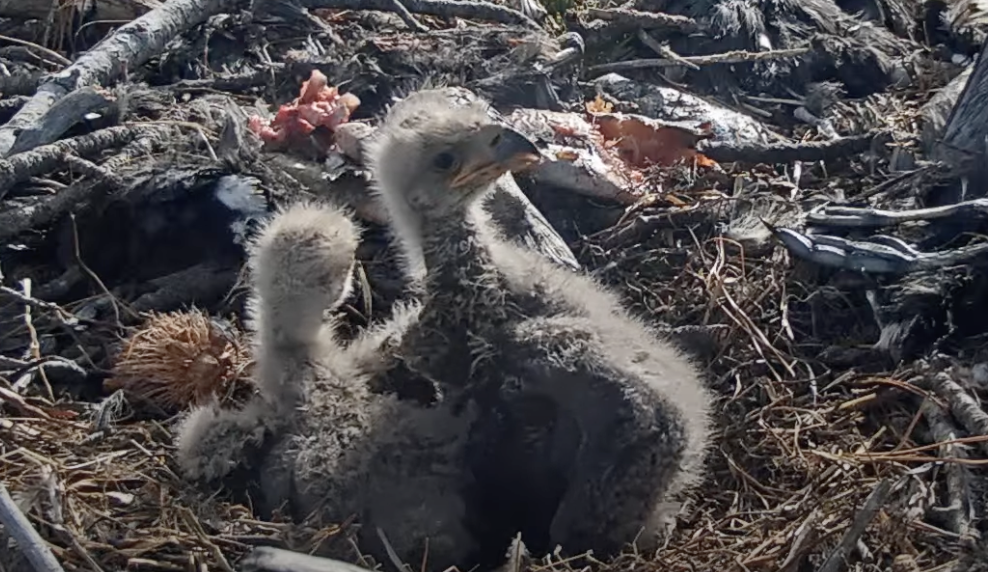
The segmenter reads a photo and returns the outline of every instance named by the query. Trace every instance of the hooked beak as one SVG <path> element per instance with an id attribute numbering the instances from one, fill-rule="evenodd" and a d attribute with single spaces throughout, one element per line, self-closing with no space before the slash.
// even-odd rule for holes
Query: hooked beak
<path id="1" fill-rule="evenodd" d="M 542 157 L 537 147 L 524 135 L 512 129 L 501 126 L 488 126 L 478 131 L 468 144 L 468 150 L 465 154 L 462 166 L 451 182 L 451 188 L 457 188 L 472 184 L 486 184 L 495 181 L 505 173 L 521 171 L 541 162 Z"/>

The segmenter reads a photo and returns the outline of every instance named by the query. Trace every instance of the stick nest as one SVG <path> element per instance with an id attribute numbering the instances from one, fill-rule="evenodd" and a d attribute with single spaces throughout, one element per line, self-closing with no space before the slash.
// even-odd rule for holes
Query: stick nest
<path id="1" fill-rule="evenodd" d="M 0 229 L 24 244 L 5 252 L 0 335 L 0 475 L 67 570 L 226 570 L 254 544 L 277 544 L 304 550 L 341 538 L 339 527 L 321 529 L 256 518 L 247 499 L 199 489 L 175 476 L 170 417 L 138 408 L 149 403 L 170 415 L 217 397 L 232 407 L 249 390 L 250 347 L 233 329 L 219 326 L 211 316 L 234 317 L 242 310 L 243 288 L 234 288 L 242 260 L 215 246 L 230 227 L 243 231 L 251 221 L 199 218 L 217 207 L 210 190 L 231 171 L 261 181 L 275 204 L 307 195 L 299 183 L 235 141 L 247 123 L 224 114 L 232 103 L 286 102 L 298 95 L 298 83 L 319 66 L 334 84 L 362 90 L 360 113 L 381 112 L 391 96 L 423 83 L 422 70 L 454 84 L 504 72 L 508 40 L 525 34 L 508 26 L 468 26 L 426 34 L 376 33 L 354 21 L 372 17 L 352 10 L 322 22 L 327 49 L 305 34 L 306 50 L 293 60 L 278 48 L 302 44 L 295 24 L 248 57 L 238 37 L 279 33 L 226 13 L 208 33 L 187 34 L 152 66 L 127 72 L 153 85 L 121 86 L 123 124 L 97 131 L 102 139 L 36 156 L 37 166 L 20 165 L 22 178 L 2 180 L 3 216 L 24 215 Z M 628 306 L 695 352 L 720 400 L 707 478 L 685 501 L 667 546 L 651 555 L 630 550 L 609 562 L 551 556 L 527 564 L 531 570 L 752 571 L 819 570 L 845 540 L 851 545 L 842 555 L 861 569 L 945 571 L 964 564 L 985 507 L 984 477 L 974 470 L 982 461 L 986 431 L 963 433 L 937 375 L 950 370 L 975 400 L 984 393 L 985 332 L 958 341 L 945 362 L 935 362 L 932 340 L 918 358 L 895 364 L 872 350 L 881 333 L 860 281 L 792 260 L 759 221 L 787 225 L 840 191 L 851 198 L 889 179 L 889 158 L 871 153 L 832 161 L 778 166 L 730 162 L 717 169 L 642 170 L 646 198 L 627 208 L 525 186 L 550 222 L 573 237 L 570 244 L 587 270 L 622 293 Z M 898 90 L 835 106 L 831 123 L 840 134 L 888 128 L 902 149 L 915 139 L 917 109 L 933 93 Z M 347 308 L 355 329 L 385 314 L 396 290 L 386 233 L 370 230 L 360 252 L 362 311 Z M 884 286 L 901 289 L 970 283 L 982 271 L 965 267 Z M 53 354 L 86 367 L 87 378 L 61 385 L 43 356 Z M 889 483 L 873 517 L 857 534 L 852 526 L 880 483 Z M 776 128 L 792 142 L 819 139 L 819 132 L 789 122 Z M 37 286 L 28 300 L 12 286 L 28 275 Z M 758 116 L 791 118 L 793 109 L 785 102 Z M 60 226 L 69 211 L 79 216 L 78 236 Z M 734 99 L 751 109 L 775 105 L 769 98 Z M 141 314 L 129 323 L 112 300 L 119 299 Z M 188 300 L 202 301 L 209 311 L 178 311 Z M 87 264 L 67 264 L 52 253 L 66 252 Z M 348 178 L 341 175 L 333 189 L 342 194 Z M 625 41 L 605 38 L 625 50 Z"/>

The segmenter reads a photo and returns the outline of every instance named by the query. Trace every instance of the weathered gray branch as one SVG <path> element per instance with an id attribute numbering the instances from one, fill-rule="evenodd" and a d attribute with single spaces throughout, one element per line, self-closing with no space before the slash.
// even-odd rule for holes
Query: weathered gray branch
<path id="1" fill-rule="evenodd" d="M 586 13 L 592 17 L 625 25 L 647 29 L 659 29 L 665 31 L 675 31 L 688 34 L 699 31 L 702 27 L 696 20 L 685 16 L 648 11 L 642 11 L 626 8 L 601 9 L 589 8 Z"/>
<path id="2" fill-rule="evenodd" d="M 974 200 L 934 207 L 896 211 L 855 207 L 834 206 L 825 208 L 822 212 L 812 212 L 807 214 L 806 219 L 809 224 L 836 227 L 878 227 L 889 226 L 916 221 L 926 221 L 949 218 L 961 218 L 971 220 L 988 218 L 988 199 L 974 199 Z"/>
<path id="3" fill-rule="evenodd" d="M 107 85 L 124 74 L 126 70 L 138 67 L 162 51 L 166 45 L 178 35 L 236 4 L 237 0 L 171 0 L 153 10 L 119 28 L 91 50 L 79 57 L 73 65 L 58 73 L 50 76 L 40 85 L 36 93 L 0 131 L 0 156 L 6 156 L 29 149 L 28 143 L 21 140 L 20 134 L 25 131 L 32 133 L 32 146 L 49 143 L 61 135 L 58 128 L 45 126 L 57 123 L 62 125 L 75 123 L 53 116 L 54 104 L 76 90 L 88 86 Z"/>
<path id="4" fill-rule="evenodd" d="M 706 156 L 718 162 L 777 163 L 828 161 L 854 156 L 867 151 L 887 139 L 888 134 L 876 131 L 841 138 L 832 141 L 791 143 L 787 142 L 776 142 L 763 144 L 714 141 L 708 140 L 698 145 L 699 150 Z"/>
<path id="5" fill-rule="evenodd" d="M 91 182 L 87 181 L 74 184 L 39 203 L 10 210 L 0 213 L 0 241 L 6 241 L 23 232 L 46 225 L 72 211 L 76 206 L 100 192 L 104 192 L 109 188 L 106 181 Z"/>
<path id="6" fill-rule="evenodd" d="M 6 160 L 0 159 L 0 198 L 4 197 L 13 186 L 33 176 L 48 173 L 64 165 L 66 154 L 72 154 L 83 157 L 90 157 L 106 149 L 125 145 L 138 138 L 147 138 L 160 139 L 169 131 L 169 127 L 158 125 L 137 125 L 112 127 L 81 136 L 52 143 L 12 157 Z"/>
<path id="7" fill-rule="evenodd" d="M 942 466 L 946 476 L 945 502 L 935 510 L 947 514 L 947 526 L 950 531 L 964 537 L 970 534 L 973 507 L 970 485 L 972 477 L 967 467 L 960 462 L 947 462 Z M 940 457 L 961 460 L 969 458 L 964 446 L 953 442 L 961 436 L 944 411 L 928 398 L 921 403 L 921 411 L 926 418 L 934 442 L 941 443 L 939 447 Z"/>
<path id="8" fill-rule="evenodd" d="M 17 506 L 2 483 L 0 483 L 0 521 L 6 530 L 17 542 L 20 549 L 36 572 L 65 572 L 62 568 L 47 545 Z"/>
<path id="9" fill-rule="evenodd" d="M 838 545 L 818 572 L 835 572 L 846 567 L 845 559 L 862 535 L 867 527 L 884 505 L 892 489 L 891 483 L 887 480 L 881 480 L 866 500 L 864 505 L 854 518 L 851 525 L 842 538 Z"/>
<path id="10" fill-rule="evenodd" d="M 952 370 L 938 372 L 926 379 L 919 382 L 922 387 L 933 389 L 936 394 L 948 404 L 950 413 L 953 418 L 957 419 L 971 436 L 988 436 L 988 414 L 983 410 L 981 405 L 970 392 L 952 379 Z"/>
<path id="11" fill-rule="evenodd" d="M 56 140 L 78 123 L 88 114 L 94 112 L 105 112 L 112 104 L 112 97 L 103 90 L 93 86 L 86 86 L 69 93 L 63 98 L 55 101 L 44 116 L 45 120 L 32 125 L 25 128 L 18 133 L 15 143 L 9 154 L 16 154 Z M 31 103 L 30 98 L 21 109 Z"/>
<path id="12" fill-rule="evenodd" d="M 956 166 L 968 160 L 974 160 L 976 164 L 981 164 L 988 150 L 986 143 L 988 136 L 988 39 L 986 39 L 963 90 L 947 121 L 942 139 L 936 147 L 933 158 Z"/>
<path id="13" fill-rule="evenodd" d="M 967 83 L 975 66 L 971 65 L 966 68 L 945 86 L 938 91 L 920 110 L 920 139 L 926 156 L 932 156 L 937 145 L 944 131 L 948 119 Z"/>
<path id="14" fill-rule="evenodd" d="M 929 253 L 918 252 L 906 243 L 894 237 L 878 235 L 871 237 L 869 241 L 854 241 L 839 237 L 820 234 L 806 235 L 791 229 L 774 227 L 763 221 L 791 254 L 813 263 L 831 267 L 878 274 L 904 274 L 917 271 L 941 268 L 958 264 L 971 264 L 988 257 L 988 244 L 978 243 L 944 251 Z"/>

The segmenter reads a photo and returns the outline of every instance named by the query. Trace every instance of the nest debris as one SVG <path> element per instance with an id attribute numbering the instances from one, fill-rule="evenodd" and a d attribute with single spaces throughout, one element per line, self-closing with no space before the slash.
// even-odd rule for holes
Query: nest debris
<path id="1" fill-rule="evenodd" d="M 68 569 L 117 570 L 132 569 L 174 571 L 205 568 L 233 570 L 225 554 L 243 553 L 257 538 L 300 535 L 320 537 L 336 534 L 334 529 L 316 531 L 275 520 L 262 522 L 255 519 L 248 508 L 203 495 L 176 475 L 170 463 L 172 437 L 163 423 L 129 423 L 122 419 L 97 432 L 94 422 L 52 418 L 2 419 L 2 437 L 5 448 L 3 480 L 24 512 L 35 516 L 35 525 L 50 542 L 56 557 Z M 17 565 L 16 549 L 0 552 L 5 564 Z"/>
<path id="2" fill-rule="evenodd" d="M 104 383 L 109 392 L 121 389 L 131 398 L 152 404 L 166 411 L 174 412 L 200 405 L 215 399 L 226 405 L 236 405 L 244 393 L 253 387 L 249 377 L 252 363 L 248 344 L 244 343 L 242 336 L 231 328 L 223 327 L 202 310 L 194 309 L 189 311 L 164 313 L 150 312 L 142 327 L 127 339 L 113 369 L 113 376 Z"/>
<path id="3" fill-rule="evenodd" d="M 32 148 L 7 157 L 0 178 L 0 227 L 13 246 L 0 255 L 5 275 L 0 295 L 0 476 L 67 570 L 231 570 L 252 545 L 271 544 L 305 550 L 341 537 L 344 523 L 327 528 L 256 518 L 248 500 L 202 490 L 175 476 L 170 415 L 217 397 L 234 407 L 250 386 L 250 344 L 215 319 L 242 316 L 245 293 L 238 285 L 243 239 L 254 222 L 259 195 L 271 206 L 326 191 L 339 198 L 364 182 L 349 166 L 320 162 L 320 173 L 334 180 L 330 192 L 282 168 L 259 150 L 247 120 L 257 106 L 299 99 L 299 84 L 316 72 L 356 95 L 360 108 L 339 100 L 355 123 L 381 112 L 392 97 L 429 82 L 463 84 L 508 103 L 543 101 L 543 76 L 554 87 L 556 111 L 610 113 L 613 105 L 595 88 L 584 90 L 574 74 L 546 64 L 552 41 L 540 36 L 528 59 L 517 55 L 534 34 L 527 18 L 500 5 L 453 17 L 502 20 L 454 29 L 434 13 L 472 6 L 420 0 L 415 16 L 337 10 L 249 15 L 231 11 L 176 37 L 153 65 L 131 65 L 132 82 L 85 93 L 98 118 L 80 119 L 50 139 L 39 129 Z M 678 339 L 700 359 L 720 399 L 709 476 L 684 505 L 666 546 L 651 555 L 631 550 L 611 561 L 551 555 L 526 563 L 529 570 L 818 570 L 832 572 L 853 561 L 861 570 L 966 570 L 986 553 L 981 543 L 988 490 L 982 469 L 987 438 L 979 399 L 988 391 L 988 327 L 964 315 L 980 316 L 984 267 L 964 265 L 887 280 L 829 269 L 797 259 L 776 243 L 762 221 L 795 226 L 818 204 L 869 200 L 881 208 L 905 208 L 920 195 L 932 202 L 942 188 L 918 183 L 901 192 L 888 182 L 920 163 L 902 166 L 903 157 L 926 158 L 917 136 L 925 104 L 960 68 L 925 53 L 911 65 L 921 74 L 907 87 L 857 86 L 867 96 L 818 104 L 783 97 L 792 60 L 733 66 L 714 63 L 708 78 L 703 57 L 755 38 L 710 34 L 682 68 L 704 79 L 731 74 L 739 85 L 775 83 L 771 96 L 743 90 L 729 103 L 755 117 L 786 142 L 828 144 L 828 133 L 858 135 L 879 129 L 889 137 L 865 153 L 818 160 L 750 160 L 636 168 L 635 186 L 643 190 L 633 204 L 611 204 L 518 181 L 569 242 L 586 269 L 621 292 L 629 307 Z M 355 331 L 386 311 L 402 288 L 386 233 L 371 225 L 359 252 L 362 304 L 347 305 L 348 327 Z M 626 35 L 628 17 L 658 36 L 657 19 L 626 11 L 601 26 L 575 25 L 612 57 L 656 49 L 640 34 Z M 0 61 L 33 88 L 61 63 L 0 50 Z M 25 41 L 72 55 L 62 32 L 21 38 Z M 802 41 L 807 21 L 799 20 L 800 33 L 785 38 L 783 48 L 820 50 L 833 43 Z M 920 318 L 890 343 L 886 334 L 899 312 Z M 691 28 L 670 45 L 684 51 L 709 22 L 689 20 Z M 903 227 L 906 237 L 932 234 L 936 225 Z M 138 305 L 139 315 L 116 313 L 116 299 Z M 30 295 L 8 285 L 26 276 L 36 285 Z M 86 373 L 64 377 L 52 355 Z M 986 228 L 960 225 L 949 236 L 975 236 Z M 110 31 L 95 20 L 72 38 Z M 348 8 L 345 2 L 312 2 L 309 7 Z M 812 120 L 794 120 L 793 109 L 806 107 Z M 883 43 L 900 41 L 878 22 Z M 8 133 L 2 128 L 0 150 L 10 150 Z M 265 189 L 242 197 L 236 188 Z M 249 185 L 217 184 L 232 177 Z"/>

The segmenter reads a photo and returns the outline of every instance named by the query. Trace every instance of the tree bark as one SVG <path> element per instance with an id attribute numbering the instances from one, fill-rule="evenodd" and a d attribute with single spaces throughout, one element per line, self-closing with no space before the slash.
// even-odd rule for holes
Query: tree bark
<path id="1" fill-rule="evenodd" d="M 988 151 L 986 140 L 988 136 L 988 39 L 986 39 L 967 82 L 947 120 L 943 135 L 933 154 L 934 159 L 943 161 L 964 170 L 971 170 L 963 165 L 969 163 L 972 167 L 983 165 Z"/>
<path id="2" fill-rule="evenodd" d="M 975 66 L 973 63 L 966 68 L 946 85 L 942 88 L 922 107 L 920 121 L 920 139 L 923 151 L 927 157 L 932 157 L 935 153 L 945 129 L 947 121 L 967 83 Z"/>

